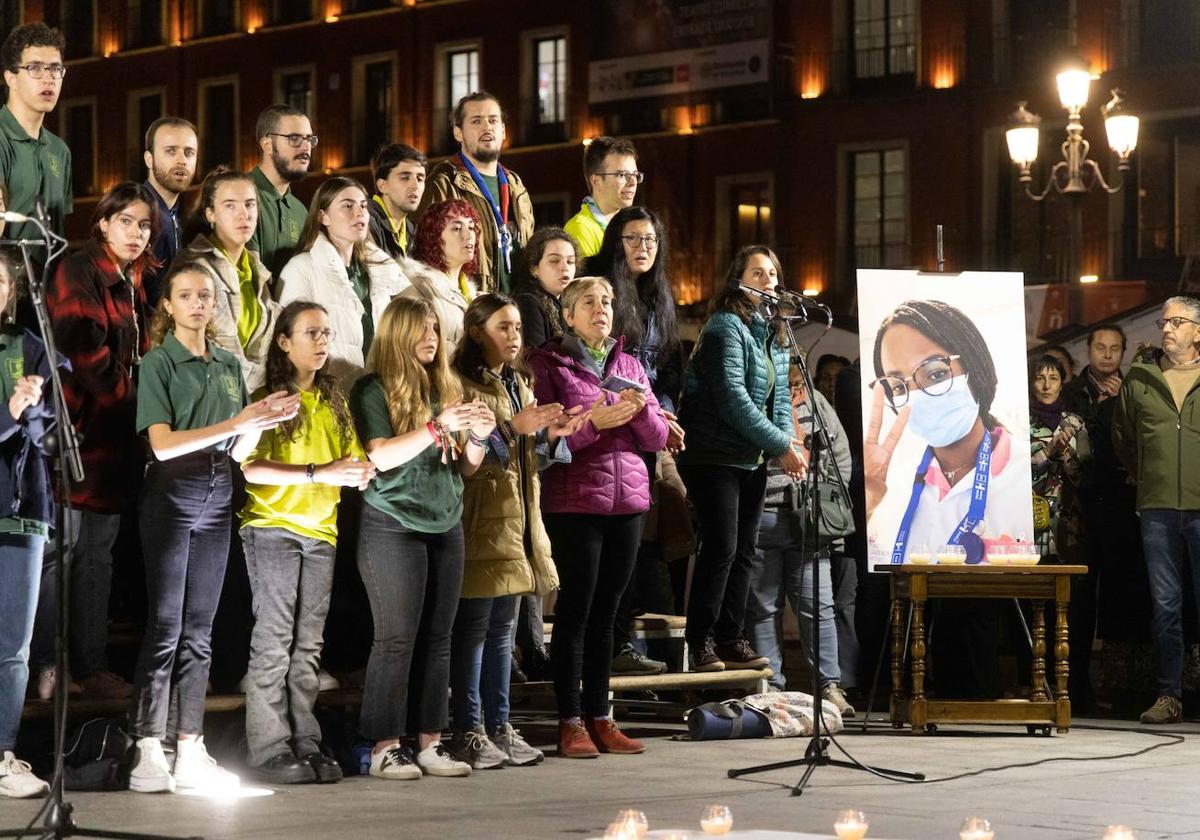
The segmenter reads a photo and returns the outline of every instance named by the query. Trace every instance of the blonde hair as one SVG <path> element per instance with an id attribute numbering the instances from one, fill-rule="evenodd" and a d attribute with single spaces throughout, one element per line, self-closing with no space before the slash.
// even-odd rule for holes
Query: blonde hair
<path id="1" fill-rule="evenodd" d="M 606 278 L 599 276 L 587 276 L 577 278 L 567 285 L 561 296 L 561 307 L 564 313 L 572 311 L 575 305 L 582 296 L 593 289 L 598 287 L 606 291 L 611 298 L 614 294 L 612 285 Z"/>
<path id="2" fill-rule="evenodd" d="M 437 317 L 433 306 L 425 300 L 396 297 L 387 306 L 380 320 L 367 359 L 367 369 L 378 376 L 386 394 L 390 419 L 395 434 L 400 435 L 417 429 L 432 418 L 434 400 L 444 407 L 462 399 L 462 389 L 458 378 L 451 373 L 446 347 L 439 330 L 438 348 L 433 360 L 427 365 L 419 363 L 413 350 L 424 334 L 427 319 Z"/>
<path id="3" fill-rule="evenodd" d="M 189 260 L 173 265 L 171 270 L 163 282 L 160 299 L 153 313 L 149 328 L 151 346 L 160 346 L 168 332 L 172 332 L 175 326 L 174 320 L 167 310 L 167 305 L 171 296 L 175 279 L 184 274 L 198 274 L 207 279 L 212 286 L 214 308 L 216 303 L 216 283 L 211 273 L 203 263 L 195 260 Z M 212 340 L 216 336 L 211 317 L 205 329 L 206 336 Z"/>

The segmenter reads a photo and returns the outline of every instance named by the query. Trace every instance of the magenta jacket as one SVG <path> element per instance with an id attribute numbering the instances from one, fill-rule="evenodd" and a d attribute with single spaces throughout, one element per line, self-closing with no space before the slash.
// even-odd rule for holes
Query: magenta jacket
<path id="1" fill-rule="evenodd" d="M 647 405 L 628 424 L 599 432 L 589 421 L 575 434 L 566 439 L 571 455 L 571 463 L 554 463 L 543 472 L 541 498 L 543 512 L 615 515 L 646 512 L 650 505 L 650 477 L 643 454 L 657 452 L 666 446 L 668 428 L 641 364 L 632 356 L 622 352 L 623 340 L 619 340 L 608 356 L 604 369 L 605 376 L 614 374 L 646 385 Z M 570 348 L 578 339 L 563 336 L 529 352 L 528 363 L 534 375 L 534 392 L 539 405 L 558 401 L 567 409 L 577 406 L 590 407 L 603 392 L 607 405 L 616 402 L 618 395 L 600 390 L 600 378 L 593 365 L 577 357 Z"/>

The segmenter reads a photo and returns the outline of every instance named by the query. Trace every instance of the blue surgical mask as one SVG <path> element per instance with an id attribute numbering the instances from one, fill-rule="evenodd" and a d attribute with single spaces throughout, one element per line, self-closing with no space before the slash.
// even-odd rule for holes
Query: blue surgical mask
<path id="1" fill-rule="evenodd" d="M 933 396 L 914 388 L 909 394 L 910 412 L 907 427 L 933 447 L 944 447 L 963 439 L 970 431 L 979 416 L 979 405 L 969 387 L 967 373 L 953 378 L 950 390 L 941 395 Z"/>

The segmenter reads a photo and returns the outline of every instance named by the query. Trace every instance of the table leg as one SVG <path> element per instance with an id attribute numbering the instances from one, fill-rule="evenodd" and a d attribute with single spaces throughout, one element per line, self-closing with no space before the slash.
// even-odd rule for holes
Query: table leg
<path id="1" fill-rule="evenodd" d="M 1056 681 L 1056 707 L 1057 727 L 1059 732 L 1065 732 L 1069 730 L 1071 713 L 1068 684 L 1069 680 L 1069 639 L 1068 610 L 1070 594 L 1070 578 L 1062 574 L 1056 581 L 1056 625 L 1055 629 Z"/>
<path id="2" fill-rule="evenodd" d="M 911 653 L 912 663 L 912 696 L 910 702 L 910 719 L 913 733 L 924 734 L 927 714 L 924 684 L 926 648 L 924 622 L 925 597 L 915 595 L 912 602 L 913 612 Z"/>
<path id="3" fill-rule="evenodd" d="M 1033 604 L 1032 659 L 1032 681 L 1031 700 L 1037 702 L 1043 702 L 1048 699 L 1045 690 L 1045 671 L 1046 637 L 1045 614 L 1046 602 L 1036 601 Z"/>
<path id="4" fill-rule="evenodd" d="M 893 598 L 892 603 L 891 626 L 891 669 L 892 679 L 891 706 L 891 718 L 893 727 L 900 728 L 903 722 L 902 706 L 904 699 L 904 600 L 897 598 Z"/>

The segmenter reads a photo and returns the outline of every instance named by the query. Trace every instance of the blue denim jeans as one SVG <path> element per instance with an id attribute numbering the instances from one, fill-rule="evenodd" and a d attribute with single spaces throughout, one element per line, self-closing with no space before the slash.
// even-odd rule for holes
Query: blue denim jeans
<path id="1" fill-rule="evenodd" d="M 20 723 L 29 671 L 29 650 L 37 604 L 45 537 L 25 534 L 0 534 L 0 752 L 14 749 Z"/>
<path id="2" fill-rule="evenodd" d="M 454 728 L 463 732 L 484 723 L 488 734 L 494 733 L 508 721 L 513 632 L 520 595 L 489 598 L 460 598 L 451 643 L 451 700 Z"/>
<path id="3" fill-rule="evenodd" d="M 1155 653 L 1158 694 L 1181 698 L 1184 645 L 1182 622 L 1184 593 L 1183 588 L 1185 563 L 1190 565 L 1193 584 L 1193 596 L 1200 607 L 1200 511 L 1183 511 L 1163 509 L 1147 509 L 1140 512 L 1142 538 L 1152 602 L 1151 630 Z"/>
<path id="4" fill-rule="evenodd" d="M 756 651 L 767 658 L 774 674 L 770 680 L 771 685 L 782 690 L 786 683 L 782 670 L 782 622 L 785 597 L 798 615 L 802 641 L 811 663 L 813 646 L 812 642 L 813 562 L 801 549 L 802 527 L 797 516 L 790 512 L 766 507 L 761 516 L 757 554 L 750 582 L 750 595 L 747 606 L 746 621 L 748 634 Z M 827 554 L 823 552 L 820 561 L 819 614 L 820 618 L 818 664 L 822 685 L 841 681 L 830 562 Z"/>

